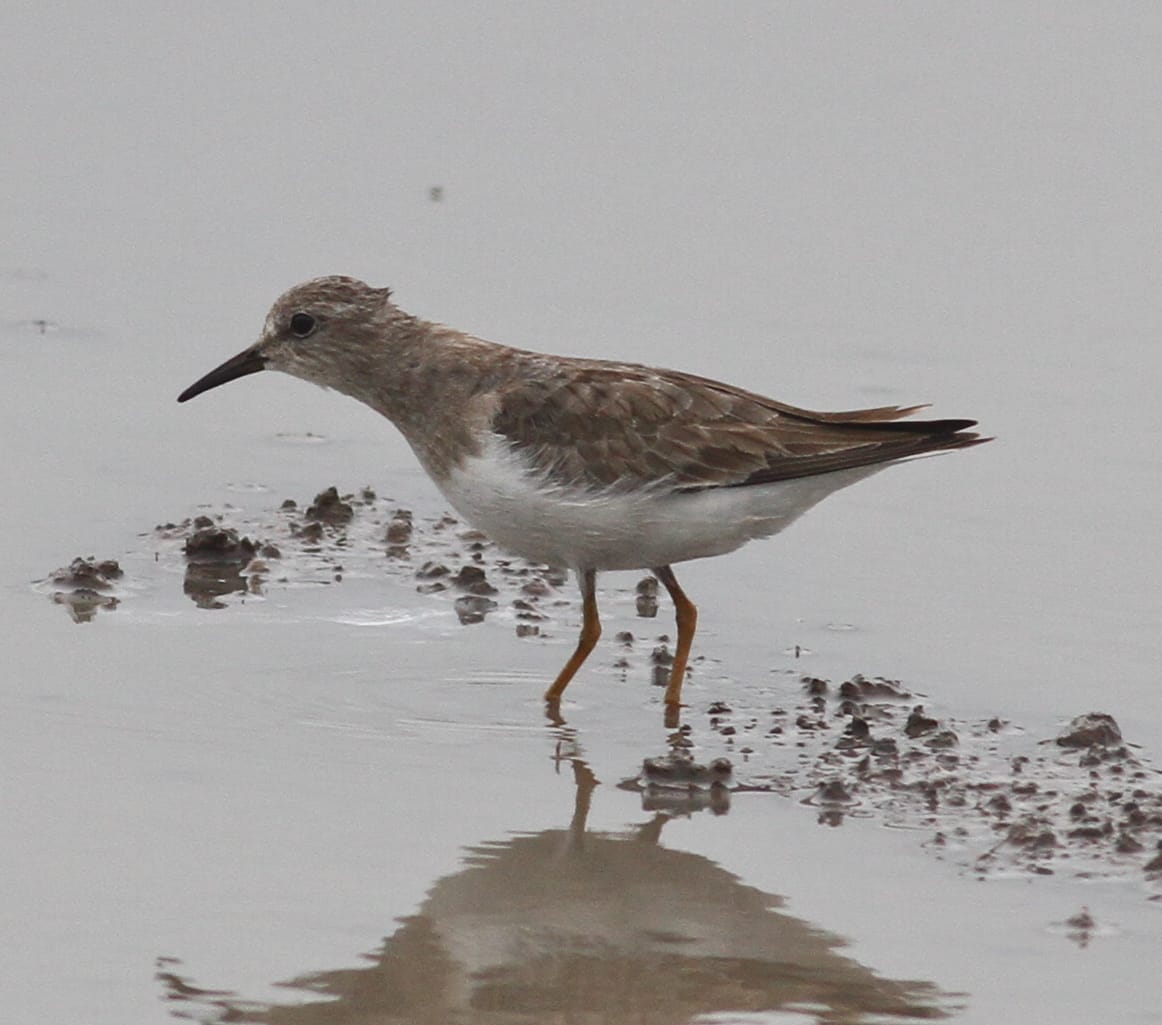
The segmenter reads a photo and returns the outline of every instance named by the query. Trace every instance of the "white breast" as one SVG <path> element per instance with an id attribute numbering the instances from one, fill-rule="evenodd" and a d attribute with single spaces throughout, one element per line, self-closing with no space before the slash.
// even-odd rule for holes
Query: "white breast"
<path id="1" fill-rule="evenodd" d="M 533 562 L 576 569 L 615 570 L 650 568 L 729 552 L 753 539 L 777 533 L 830 493 L 875 473 L 883 464 L 771 484 L 678 493 L 662 489 L 631 491 L 622 488 L 593 491 L 551 485 L 531 470 L 523 458 L 498 436 L 491 435 L 481 455 L 466 460 L 445 479 L 437 482 L 450 504 L 470 523 L 505 548 Z"/>

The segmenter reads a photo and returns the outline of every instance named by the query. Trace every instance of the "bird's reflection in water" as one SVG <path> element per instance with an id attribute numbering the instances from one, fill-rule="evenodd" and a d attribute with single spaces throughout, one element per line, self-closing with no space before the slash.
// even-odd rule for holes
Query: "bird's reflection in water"
<path id="1" fill-rule="evenodd" d="M 307 973 L 284 984 L 330 998 L 325 1002 L 261 1005 L 195 987 L 170 969 L 159 973 L 177 1015 L 188 1016 L 190 1002 L 201 1005 L 196 1017 L 204 1021 L 277 1023 L 281 1025 L 554 1025 L 678 1025 L 712 1014 L 778 1011 L 778 1020 L 848 1023 L 941 1019 L 952 1009 L 947 996 L 927 982 L 888 980 L 838 952 L 842 939 L 778 910 L 783 899 L 750 887 L 703 856 L 662 847 L 658 840 L 669 815 L 660 813 L 625 833 L 588 832 L 585 823 L 597 782 L 585 761 L 567 750 L 563 757 L 575 780 L 574 810 L 569 828 L 519 836 L 470 848 L 462 870 L 435 883 L 417 914 L 405 919 L 364 967 Z"/>

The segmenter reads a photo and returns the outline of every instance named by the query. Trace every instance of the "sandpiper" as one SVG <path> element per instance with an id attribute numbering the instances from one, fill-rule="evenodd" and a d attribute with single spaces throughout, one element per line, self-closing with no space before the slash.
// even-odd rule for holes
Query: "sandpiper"
<path id="1" fill-rule="evenodd" d="M 664 700 L 669 710 L 678 708 L 698 614 L 679 585 L 671 564 L 731 552 L 750 540 L 775 534 L 826 496 L 902 459 L 989 441 L 969 430 L 977 421 L 963 419 L 899 422 L 921 407 L 886 407 L 839 412 L 811 412 L 706 378 L 637 364 L 546 355 L 496 344 L 408 314 L 392 303 L 390 290 L 335 275 L 297 285 L 274 302 L 258 341 L 184 390 L 178 402 L 261 369 L 279 370 L 354 397 L 394 422 L 449 503 L 469 522 L 507 549 L 531 561 L 574 570 L 583 597 L 583 620 L 577 647 L 544 696 L 554 708 L 601 633 L 595 590 L 597 571 L 651 569 L 676 605 L 677 642 Z"/>

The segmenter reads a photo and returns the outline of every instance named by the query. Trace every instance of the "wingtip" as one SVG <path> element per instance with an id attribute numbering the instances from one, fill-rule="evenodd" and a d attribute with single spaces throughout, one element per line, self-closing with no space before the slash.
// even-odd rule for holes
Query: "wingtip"
<path id="1" fill-rule="evenodd" d="M 811 416 L 823 422 L 840 423 L 880 423 L 897 421 L 930 407 L 928 403 L 906 406 L 889 406 L 833 412 L 812 412 Z"/>
<path id="2" fill-rule="evenodd" d="M 966 426 L 976 426 L 976 421 L 963 421 L 964 427 L 959 428 L 944 435 L 945 444 L 940 447 L 947 448 L 966 448 L 986 443 L 995 440 L 995 436 L 988 436 L 975 432 L 969 432 L 965 430 Z"/>

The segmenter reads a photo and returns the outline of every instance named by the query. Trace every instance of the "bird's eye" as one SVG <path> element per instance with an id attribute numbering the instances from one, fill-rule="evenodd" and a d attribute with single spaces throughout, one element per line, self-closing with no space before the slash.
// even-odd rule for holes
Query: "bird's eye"
<path id="1" fill-rule="evenodd" d="M 314 333 L 317 328 L 317 321 L 312 315 L 302 312 L 297 312 L 291 318 L 289 323 L 291 331 L 294 335 L 300 338 L 305 338 Z"/>

